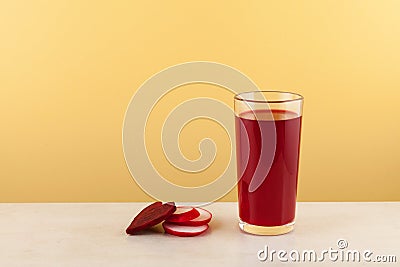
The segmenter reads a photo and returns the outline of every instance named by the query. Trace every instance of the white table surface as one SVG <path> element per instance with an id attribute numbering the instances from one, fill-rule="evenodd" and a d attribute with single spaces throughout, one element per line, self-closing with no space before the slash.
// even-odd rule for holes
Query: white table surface
<path id="1" fill-rule="evenodd" d="M 337 249 L 337 240 L 343 237 L 348 243 L 348 249 L 356 249 L 361 251 L 368 249 L 374 252 L 373 256 L 378 255 L 396 255 L 397 263 L 378 264 L 374 263 L 346 263 L 352 266 L 400 266 L 400 202 L 384 203 L 298 203 L 298 209 L 295 230 L 288 234 L 274 237 L 256 236 L 242 233 L 237 226 L 237 203 L 215 203 L 207 207 L 214 215 L 209 231 L 200 236 L 183 238 L 155 232 L 148 232 L 134 236 L 126 236 L 125 229 L 135 214 L 144 207 L 147 203 L 91 203 L 39 204 L 0 204 L 0 267 L 25 266 L 190 266 L 261 266 L 283 264 L 278 260 L 261 262 L 256 253 L 267 245 L 269 249 L 290 251 L 296 249 L 300 252 L 305 249 L 319 251 L 330 247 Z M 304 262 L 300 263 L 288 262 L 298 266 L 342 265 L 342 261 L 334 263 L 328 260 L 315 263 Z"/>

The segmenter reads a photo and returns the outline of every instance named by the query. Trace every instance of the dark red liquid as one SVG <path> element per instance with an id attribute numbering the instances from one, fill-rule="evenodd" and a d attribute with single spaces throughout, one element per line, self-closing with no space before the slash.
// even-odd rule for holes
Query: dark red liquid
<path id="1" fill-rule="evenodd" d="M 289 111 L 281 110 L 259 110 L 246 112 L 235 118 L 236 130 L 237 156 L 239 216 L 242 221 L 255 225 L 266 226 L 277 226 L 286 224 L 294 221 L 296 201 L 301 123 L 301 116 Z M 276 140 L 275 155 L 274 154 L 274 140 Z"/>

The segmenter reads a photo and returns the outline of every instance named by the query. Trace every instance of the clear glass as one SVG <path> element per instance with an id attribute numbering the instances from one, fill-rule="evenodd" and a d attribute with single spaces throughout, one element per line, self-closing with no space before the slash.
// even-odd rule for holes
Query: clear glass
<path id="1" fill-rule="evenodd" d="M 237 165 L 238 185 L 239 227 L 246 232 L 259 235 L 276 235 L 288 233 L 294 229 L 296 205 L 300 141 L 302 118 L 303 97 L 299 94 L 276 91 L 255 91 L 238 94 L 234 97 Z"/>

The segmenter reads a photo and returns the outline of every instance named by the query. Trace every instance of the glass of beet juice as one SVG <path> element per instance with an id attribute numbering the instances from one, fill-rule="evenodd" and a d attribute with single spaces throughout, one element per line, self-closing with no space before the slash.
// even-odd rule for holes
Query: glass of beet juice
<path id="1" fill-rule="evenodd" d="M 274 91 L 255 91 L 238 94 L 234 97 L 238 186 L 239 228 L 245 232 L 260 235 L 276 235 L 288 233 L 294 229 L 297 191 L 300 141 L 302 117 L 303 96 L 294 93 Z"/>

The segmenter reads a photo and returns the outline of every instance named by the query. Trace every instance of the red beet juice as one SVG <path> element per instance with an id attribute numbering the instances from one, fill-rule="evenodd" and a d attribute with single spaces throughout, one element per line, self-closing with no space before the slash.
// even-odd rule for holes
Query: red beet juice
<path id="1" fill-rule="evenodd" d="M 237 160 L 239 216 L 242 221 L 253 225 L 266 226 L 279 226 L 294 222 L 295 212 L 297 189 L 301 123 L 302 117 L 294 112 L 283 110 L 256 110 L 242 113 L 235 117 Z M 262 181 L 256 189 L 252 188 L 251 181 L 257 176 Z M 274 156 L 274 144 L 276 143 Z"/>

